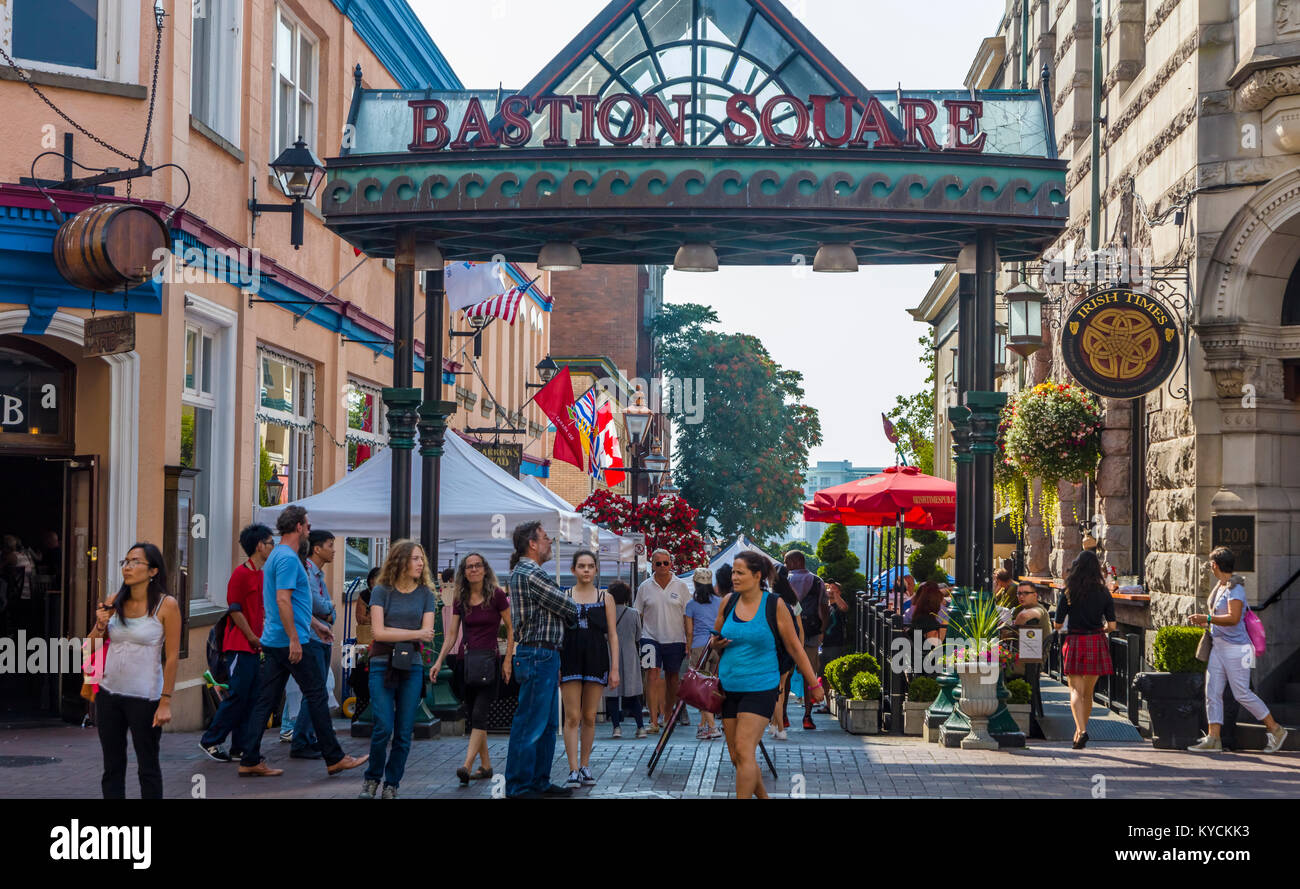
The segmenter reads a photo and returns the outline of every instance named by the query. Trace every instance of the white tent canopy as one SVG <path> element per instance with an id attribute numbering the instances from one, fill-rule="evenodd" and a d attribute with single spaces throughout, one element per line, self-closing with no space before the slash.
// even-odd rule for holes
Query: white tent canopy
<path id="1" fill-rule="evenodd" d="M 533 489 L 500 468 L 456 434 L 447 434 L 441 464 L 439 540 L 504 540 L 508 544 L 513 527 L 525 521 L 540 521 L 551 536 L 576 544 L 581 538 L 583 520 L 577 513 L 539 496 Z M 307 508 L 313 527 L 330 530 L 339 537 L 387 537 L 390 529 L 391 473 L 392 450 L 387 447 L 324 491 L 292 503 Z M 411 526 L 414 534 L 418 530 L 421 513 L 420 494 L 423 462 L 416 452 L 412 460 Z M 274 526 L 274 521 L 285 506 L 255 508 L 255 520 Z"/>
<path id="2" fill-rule="evenodd" d="M 716 579 L 716 573 L 723 564 L 729 565 L 733 563 L 737 553 L 747 550 L 757 552 L 770 558 L 762 549 L 743 535 L 740 535 L 727 547 L 714 556 L 709 563 L 709 569 Z M 687 582 L 691 583 L 693 572 L 688 572 L 678 577 Z"/>
<path id="3" fill-rule="evenodd" d="M 584 544 L 590 545 L 593 539 L 591 529 L 598 529 L 597 553 L 602 561 L 611 560 L 622 563 L 631 563 L 635 556 L 635 541 L 631 535 L 620 535 L 588 521 L 584 518 L 584 526 L 583 538 Z M 566 510 L 577 511 L 575 507 L 543 484 L 535 477 L 529 476 L 523 479 L 525 485 L 560 508 Z"/>

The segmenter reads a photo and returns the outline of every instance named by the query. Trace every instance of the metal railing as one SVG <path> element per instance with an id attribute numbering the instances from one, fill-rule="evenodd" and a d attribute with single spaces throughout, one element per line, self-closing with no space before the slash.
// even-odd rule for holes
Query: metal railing
<path id="1" fill-rule="evenodd" d="M 903 734 L 903 702 L 907 680 L 906 673 L 896 670 L 893 656 L 895 639 L 906 639 L 901 615 L 890 610 L 883 601 L 869 597 L 866 592 L 859 592 L 855 599 L 855 630 L 854 649 L 856 653 L 868 653 L 876 659 L 881 669 L 881 683 L 884 702 L 890 714 L 890 734 Z"/>
<path id="2" fill-rule="evenodd" d="M 1143 643 L 1141 634 L 1115 632 L 1108 635 L 1109 652 L 1112 664 L 1112 673 L 1098 678 L 1093 697 L 1096 702 L 1125 717 L 1134 725 L 1138 725 L 1142 701 L 1133 681 L 1135 676 L 1143 670 Z M 1050 638 L 1044 665 L 1046 674 L 1063 683 L 1065 679 L 1062 668 L 1064 633 L 1053 633 Z"/>

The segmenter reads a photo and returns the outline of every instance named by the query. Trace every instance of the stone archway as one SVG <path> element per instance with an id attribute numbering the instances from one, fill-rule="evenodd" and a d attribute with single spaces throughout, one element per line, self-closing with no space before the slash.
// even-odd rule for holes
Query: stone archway
<path id="1" fill-rule="evenodd" d="M 1254 571 L 1245 575 L 1252 605 L 1266 599 L 1300 566 L 1300 470 L 1292 456 L 1300 452 L 1300 403 L 1286 397 L 1285 364 L 1300 361 L 1300 326 L 1282 325 L 1286 292 L 1300 259 L 1300 169 L 1272 180 L 1241 207 L 1222 234 L 1205 272 L 1194 325 L 1213 388 L 1197 397 L 1197 483 L 1205 498 L 1198 498 L 1202 554 L 1215 545 L 1210 532 L 1213 515 L 1245 515 L 1255 517 Z M 1260 662 L 1260 687 L 1267 690 L 1279 680 L 1279 669 L 1300 643 L 1300 607 L 1292 594 L 1261 615 L 1269 632 L 1269 650 Z"/>
<path id="2" fill-rule="evenodd" d="M 124 553 L 136 538 L 139 462 L 138 420 L 140 392 L 140 358 L 135 351 L 102 357 L 110 368 L 111 402 L 109 406 L 110 428 L 110 450 L 106 460 L 107 476 L 107 523 L 102 540 L 105 551 L 110 554 Z M 84 345 L 84 320 L 78 316 L 56 311 L 44 333 L 79 345 Z M 16 309 L 0 313 L 0 334 L 22 334 L 29 317 L 28 309 Z"/>

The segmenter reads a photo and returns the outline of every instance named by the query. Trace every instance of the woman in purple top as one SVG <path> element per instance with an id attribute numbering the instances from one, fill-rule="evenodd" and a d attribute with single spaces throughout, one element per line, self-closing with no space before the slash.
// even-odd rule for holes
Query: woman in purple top
<path id="1" fill-rule="evenodd" d="M 514 643 L 508 595 L 501 588 L 494 572 L 480 553 L 470 553 L 459 563 L 453 582 L 454 599 L 451 617 L 445 630 L 442 649 L 430 672 L 430 680 L 436 684 L 439 671 L 460 630 L 464 629 L 464 655 L 460 660 L 460 669 L 467 672 L 474 658 L 471 652 L 491 652 L 499 677 L 509 684 Z M 487 743 L 488 718 L 491 705 L 496 701 L 498 688 L 496 679 L 485 685 L 470 684 L 472 677 L 464 676 L 464 704 L 471 730 L 466 759 L 455 772 L 463 787 L 472 779 L 487 779 L 493 776 Z M 498 656 L 498 629 L 503 622 L 506 630 L 507 648 L 503 661 Z M 481 764 L 475 772 L 470 771 L 476 756 Z"/>

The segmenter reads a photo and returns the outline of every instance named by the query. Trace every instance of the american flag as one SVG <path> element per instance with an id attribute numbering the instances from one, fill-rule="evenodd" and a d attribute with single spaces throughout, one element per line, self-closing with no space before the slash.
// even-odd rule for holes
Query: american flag
<path id="1" fill-rule="evenodd" d="M 512 287 L 509 291 L 498 296 L 487 299 L 464 309 L 466 317 L 483 317 L 494 316 L 502 319 L 513 325 L 518 315 L 523 298 L 523 290 L 518 287 Z"/>

